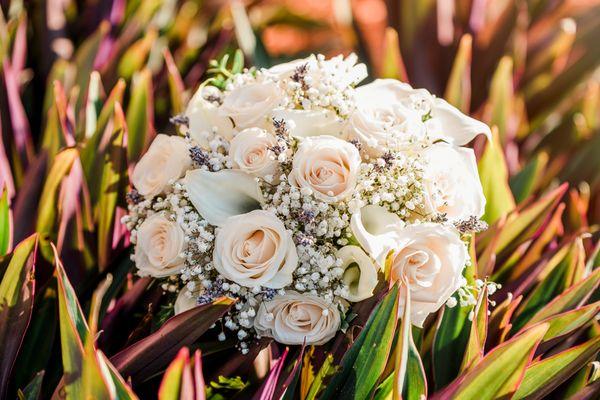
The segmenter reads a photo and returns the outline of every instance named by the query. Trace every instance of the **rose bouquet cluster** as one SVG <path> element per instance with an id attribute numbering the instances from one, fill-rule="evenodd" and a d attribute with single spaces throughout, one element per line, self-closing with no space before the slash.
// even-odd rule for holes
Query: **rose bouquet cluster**
<path id="1" fill-rule="evenodd" d="M 421 327 L 426 317 L 444 305 L 473 304 L 475 300 L 462 271 L 471 263 L 467 246 L 470 233 L 481 229 L 485 202 L 472 149 L 461 147 L 480 134 L 490 135 L 489 128 L 426 91 L 395 80 L 379 80 L 356 87 L 368 74 L 354 55 L 327 59 L 319 55 L 265 69 L 245 69 L 235 74 L 225 70 L 203 83 L 191 100 L 184 115 L 177 118 L 182 136 L 158 135 L 133 171 L 131 180 L 135 189 L 128 195 L 129 213 L 124 219 L 135 245 L 134 258 L 139 275 L 162 278 L 163 289 L 173 293 L 175 314 L 226 295 L 237 300 L 234 309 L 217 325 L 220 341 L 234 334 L 242 352 L 247 352 L 249 343 L 257 337 L 271 337 L 283 344 L 324 344 L 346 325 L 350 307 L 397 283 L 401 289 L 400 309 L 409 298 L 412 323 Z"/>

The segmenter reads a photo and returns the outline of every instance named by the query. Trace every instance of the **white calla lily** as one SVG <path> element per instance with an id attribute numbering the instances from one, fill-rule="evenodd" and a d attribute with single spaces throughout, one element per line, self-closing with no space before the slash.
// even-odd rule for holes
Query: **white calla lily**
<path id="1" fill-rule="evenodd" d="M 461 146 L 467 144 L 479 134 L 484 134 L 491 141 L 491 131 L 488 125 L 465 114 L 444 100 L 436 97 L 433 102 L 432 115 L 434 118 L 426 122 L 426 126 L 430 122 L 436 124 L 437 129 L 433 129 L 432 136 L 436 139 L 442 139 L 448 141 L 454 145 Z M 436 132 L 439 128 L 439 134 Z"/>
<path id="2" fill-rule="evenodd" d="M 363 207 L 351 217 L 350 225 L 353 235 L 362 247 L 377 263 L 381 268 L 384 264 L 386 255 L 391 248 L 393 248 L 395 241 L 395 234 L 397 230 L 403 227 L 403 222 L 398 216 L 377 205 L 368 205 Z"/>
<path id="3" fill-rule="evenodd" d="M 198 305 L 197 300 L 198 295 L 190 291 L 185 286 L 179 293 L 175 301 L 174 306 L 174 310 L 175 316 L 183 312 L 190 310 Z"/>
<path id="4" fill-rule="evenodd" d="M 264 199 L 258 183 L 255 177 L 239 170 L 224 170 L 213 172 L 200 169 L 196 169 L 187 172 L 183 182 L 191 202 L 202 217 L 211 225 L 222 226 L 228 217 L 246 213 L 259 208 Z"/>
<path id="5" fill-rule="evenodd" d="M 341 136 L 344 126 L 343 122 L 332 110 L 309 110 L 287 109 L 275 109 L 272 113 L 273 118 L 287 122 L 287 128 L 292 136 L 301 138 L 315 136 L 328 135 L 337 137 Z"/>
<path id="6" fill-rule="evenodd" d="M 348 245 L 338 250 L 336 256 L 342 260 L 341 268 L 344 269 L 342 280 L 348 287 L 348 294 L 343 297 L 352 302 L 356 302 L 364 300 L 372 296 L 374 290 L 378 282 L 377 274 L 379 269 L 373 263 L 369 256 L 358 246 Z"/>

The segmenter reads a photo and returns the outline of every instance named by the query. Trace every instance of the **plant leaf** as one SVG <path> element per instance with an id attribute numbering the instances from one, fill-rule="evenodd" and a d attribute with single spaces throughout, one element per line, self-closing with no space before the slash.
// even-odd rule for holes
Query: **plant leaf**
<path id="1" fill-rule="evenodd" d="M 196 307 L 171 318 L 158 330 L 149 336 L 135 343 L 112 357 L 111 361 L 123 376 L 132 378 L 133 382 L 141 382 L 157 373 L 168 364 L 182 346 L 188 346 L 192 344 L 232 307 L 235 301 L 224 297 L 216 300 L 212 303 Z"/>
<path id="2" fill-rule="evenodd" d="M 600 335 L 578 346 L 574 347 L 545 359 L 534 363 L 527 368 L 522 383 L 515 394 L 514 399 L 540 399 L 551 393 L 552 390 L 562 383 L 595 357 L 600 349 Z"/>
<path id="3" fill-rule="evenodd" d="M 18 390 L 17 395 L 20 400 L 37 400 L 40 398 L 41 388 L 45 372 L 44 370 L 43 370 L 36 373 L 32 380 L 21 390 L 21 389 Z"/>
<path id="4" fill-rule="evenodd" d="M 38 240 L 38 236 L 34 234 L 19 244 L 12 254 L 8 266 L 0 283 L 0 343 L 3 343 L 0 347 L 0 398 L 6 394 L 9 378 L 16 358 L 20 348 L 31 317 L 33 307 L 35 279 L 34 275 Z"/>
<path id="5" fill-rule="evenodd" d="M 533 194 L 540 183 L 541 177 L 549 159 L 548 153 L 544 152 L 540 152 L 533 157 L 518 173 L 510 178 L 509 185 L 518 205 L 520 203 Z"/>
<path id="6" fill-rule="evenodd" d="M 375 390 L 378 379 L 385 367 L 394 336 L 397 321 L 398 305 L 398 289 L 395 285 L 374 310 L 364 328 L 352 346 L 346 353 L 341 364 L 341 371 L 335 375 L 327 386 L 321 400 L 337 398 L 351 399 L 365 399 Z"/>
<path id="7" fill-rule="evenodd" d="M 552 316 L 574 308 L 586 301 L 598 287 L 600 284 L 600 268 L 595 270 L 594 270 L 590 276 L 574 285 L 542 308 L 528 321 L 527 325 L 530 326 L 547 318 Z"/>
<path id="8" fill-rule="evenodd" d="M 593 319 L 600 311 L 600 302 L 595 302 L 595 303 L 584 306 L 548 318 L 541 321 L 549 324 L 549 329 L 543 339 L 543 343 L 570 333 L 585 325 Z"/>
<path id="9" fill-rule="evenodd" d="M 400 51 L 399 40 L 397 31 L 393 28 L 387 27 L 385 31 L 384 54 L 384 58 L 382 64 L 381 78 L 388 78 L 401 80 L 406 82 L 408 79 Z"/>
<path id="10" fill-rule="evenodd" d="M 99 362 L 94 353 L 90 354 L 89 345 L 94 339 L 90 334 L 89 329 L 73 288 L 70 283 L 58 255 L 56 248 L 52 245 L 55 257 L 56 275 L 58 285 L 59 319 L 63 367 L 64 375 L 62 383 L 57 390 L 66 392 L 66 398 L 113 398 L 114 388 L 104 377 Z"/>
<path id="11" fill-rule="evenodd" d="M 182 384 L 182 380 L 186 366 L 188 367 L 188 373 L 189 371 L 189 351 L 186 347 L 182 347 L 176 357 L 170 364 L 165 372 L 158 391 L 158 400 L 177 400 L 190 398 L 183 396 L 180 392 Z"/>
<path id="12" fill-rule="evenodd" d="M 131 94 L 126 114 L 127 136 L 127 158 L 130 162 L 134 162 L 138 160 L 149 145 L 154 135 L 153 122 L 154 117 L 153 112 L 152 95 L 153 91 L 152 84 L 152 75 L 149 69 L 145 69 L 134 74 L 132 82 Z"/>
<path id="13" fill-rule="evenodd" d="M 465 375 L 458 379 L 445 390 L 434 397 L 435 399 L 448 398 L 459 400 L 476 398 L 481 400 L 494 399 L 512 396 L 519 386 L 527 366 L 531 361 L 535 350 L 548 329 L 548 324 L 540 324 L 504 343 L 497 347 L 489 353 Z"/>
<path id="14" fill-rule="evenodd" d="M 451 307 L 443 306 L 441 316 L 438 321 L 432 348 L 433 372 L 433 376 L 436 388 L 442 388 L 452 381 L 458 374 L 468 341 L 471 322 L 467 318 L 473 307 Z M 460 300 L 455 296 L 457 302 Z"/>
<path id="15" fill-rule="evenodd" d="M 45 237 L 51 237 L 55 227 L 57 219 L 59 188 L 64 177 L 66 177 L 78 156 L 78 150 L 75 148 L 68 148 L 57 154 L 48 173 L 41 196 L 39 204 L 36 227 L 36 231 Z"/>
<path id="16" fill-rule="evenodd" d="M 575 239 L 569 244 L 564 246 L 550 259 L 545 267 L 540 273 L 541 277 L 539 282 L 528 295 L 517 311 L 513 324 L 514 331 L 518 330 L 538 311 L 563 292 L 569 286 L 572 279 L 573 271 L 579 263 L 583 269 L 583 250 L 579 245 L 579 240 Z"/>
<path id="17" fill-rule="evenodd" d="M 495 222 L 502 216 L 515 208 L 515 202 L 508 184 L 508 171 L 497 129 L 492 128 L 492 140 L 487 142 L 483 153 L 478 163 L 478 167 L 481 181 L 486 201 L 485 213 L 482 219 L 491 224 Z"/>
<path id="18" fill-rule="evenodd" d="M 410 312 L 411 305 L 410 300 L 410 290 L 406 287 L 404 291 L 405 295 L 404 308 L 396 345 L 395 351 L 394 374 L 393 372 L 394 380 L 392 395 L 393 400 L 403 398 L 404 386 L 405 381 L 408 379 L 407 370 L 408 357 L 410 344 L 409 342 L 412 338 Z"/>
<path id="19" fill-rule="evenodd" d="M 0 198 L 0 257 L 4 256 L 11 251 L 12 247 L 13 230 L 12 211 L 10 207 L 10 203 L 8 195 L 8 188 L 4 187 L 2 194 Z"/>
<path id="20" fill-rule="evenodd" d="M 466 34 L 461 38 L 448 81 L 445 92 L 444 97 L 448 102 L 463 112 L 468 113 L 470 107 L 471 89 L 471 82 L 470 77 L 471 69 L 472 47 L 472 35 Z"/>
<path id="21" fill-rule="evenodd" d="M 508 140 L 514 133 L 514 128 L 510 125 L 515 114 L 514 109 L 515 102 L 513 84 L 513 60 L 508 56 L 504 56 L 500 61 L 491 81 L 489 98 L 485 113 L 489 124 L 497 126 L 498 139 L 498 143 L 502 144 L 499 148 L 501 149 L 503 144 L 506 144 Z"/>
<path id="22" fill-rule="evenodd" d="M 127 127 L 120 104 L 116 102 L 115 107 L 114 127 L 108 151 L 105 155 L 105 159 L 100 186 L 100 190 L 98 202 L 98 220 L 97 224 L 98 242 L 98 262 L 101 271 L 106 268 L 109 263 L 112 250 L 114 225 L 121 222 L 115 220 L 116 209 L 118 202 L 124 198 L 125 192 L 127 171 L 126 146 L 125 139 L 127 136 Z"/>
<path id="23" fill-rule="evenodd" d="M 480 291 L 477 303 L 474 310 L 474 316 L 471 325 L 469 337 L 461 367 L 461 371 L 469 370 L 470 367 L 480 361 L 483 357 L 488 325 L 488 295 L 487 286 L 483 286 L 485 287 Z"/>

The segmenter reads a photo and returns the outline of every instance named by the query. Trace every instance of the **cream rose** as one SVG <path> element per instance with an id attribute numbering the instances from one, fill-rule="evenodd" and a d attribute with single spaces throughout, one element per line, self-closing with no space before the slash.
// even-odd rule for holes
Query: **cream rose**
<path id="1" fill-rule="evenodd" d="M 220 103 L 222 100 L 222 94 L 220 90 L 213 86 L 203 86 L 197 91 L 189 102 L 185 112 L 189 124 L 188 129 L 191 138 L 195 140 L 197 144 L 204 148 L 209 148 L 209 140 L 214 132 L 229 140 L 233 137 L 233 125 L 230 119 L 222 115 L 218 112 Z"/>
<path id="2" fill-rule="evenodd" d="M 234 89 L 227 94 L 219 110 L 219 114 L 230 119 L 233 123 L 236 130 L 241 130 L 251 127 L 265 127 L 269 123 L 268 118 L 276 107 L 279 106 L 284 96 L 283 92 L 276 83 L 270 82 L 252 83 Z"/>
<path id="3" fill-rule="evenodd" d="M 419 225 L 412 225 L 398 231 L 396 244 L 388 259 L 390 263 L 390 282 L 399 282 L 402 290 L 410 289 L 411 311 L 411 322 L 421 328 L 425 319 L 429 314 L 438 310 L 461 285 L 462 271 L 468 259 L 467 250 L 458 233 L 454 228 L 438 224 L 428 223 Z M 404 306 L 404 294 L 400 294 L 400 311 Z"/>
<path id="4" fill-rule="evenodd" d="M 238 133 L 231 142 L 229 153 L 235 169 L 236 168 L 258 177 L 265 178 L 271 177 L 270 181 L 277 176 L 279 165 L 274 153 L 269 149 L 277 145 L 277 140 L 271 133 L 259 128 L 248 128 Z"/>
<path id="5" fill-rule="evenodd" d="M 159 213 L 150 216 L 141 224 L 137 230 L 137 239 L 134 256 L 140 275 L 158 277 L 166 277 L 178 273 L 184 266 L 184 258 L 181 256 L 184 249 L 184 232 L 178 224 Z"/>
<path id="6" fill-rule="evenodd" d="M 225 222 L 223 226 L 217 231 L 213 256 L 214 266 L 218 272 L 226 278 L 242 286 L 249 287 L 262 286 L 275 289 L 283 288 L 292 282 L 292 273 L 296 268 L 298 260 L 297 252 L 290 233 L 286 229 L 282 222 L 273 213 L 263 210 L 255 210 L 248 213 L 230 217 Z"/>
<path id="7" fill-rule="evenodd" d="M 489 139 L 491 135 L 490 128 L 484 123 L 464 114 L 444 100 L 434 96 L 425 89 L 414 89 L 409 84 L 389 79 L 376 80 L 369 85 L 365 85 L 363 88 L 371 87 L 367 91 L 372 91 L 371 95 L 367 92 L 365 98 L 379 103 L 376 98 L 385 92 L 389 92 L 386 96 L 394 99 L 394 103 L 414 112 L 423 121 L 426 133 L 431 140 L 443 140 L 454 145 L 465 145 L 480 134 L 485 134 Z"/>
<path id="8" fill-rule="evenodd" d="M 291 345 L 302 345 L 305 341 L 307 345 L 321 345 L 332 339 L 340 327 L 341 319 L 338 310 L 318 296 L 298 293 L 294 291 L 286 291 L 285 295 L 275 296 L 272 300 L 263 302 L 260 306 L 254 321 L 254 327 L 259 335 L 273 338 L 279 343 Z"/>
<path id="9" fill-rule="evenodd" d="M 425 126 L 419 114 L 403 104 L 403 83 L 393 80 L 378 80 L 372 83 L 357 88 L 355 97 L 357 106 L 349 121 L 346 130 L 348 138 L 359 141 L 370 156 L 378 156 L 392 149 L 398 149 L 409 145 L 425 136 Z"/>
<path id="10" fill-rule="evenodd" d="M 355 188 L 360 167 L 361 160 L 359 152 L 355 146 L 343 140 L 330 136 L 309 137 L 302 140 L 293 158 L 292 170 L 289 176 L 290 183 L 298 187 L 310 189 L 316 198 L 329 203 L 339 201 L 349 196 Z"/>
<path id="11" fill-rule="evenodd" d="M 147 151 L 134 168 L 131 178 L 132 183 L 139 193 L 146 197 L 153 197 L 163 192 L 170 182 L 180 178 L 191 166 L 191 160 L 189 154 L 188 146 L 184 138 L 176 136 L 170 136 L 159 133 L 154 140 Z"/>
<path id="12" fill-rule="evenodd" d="M 472 149 L 455 147 L 444 143 L 439 143 L 428 148 L 422 153 L 425 162 L 424 173 L 424 182 L 426 194 L 426 204 L 428 209 L 433 212 L 445 213 L 450 220 L 457 220 L 469 218 L 470 216 L 481 217 L 485 210 L 485 198 L 479 176 L 475 156 Z"/>

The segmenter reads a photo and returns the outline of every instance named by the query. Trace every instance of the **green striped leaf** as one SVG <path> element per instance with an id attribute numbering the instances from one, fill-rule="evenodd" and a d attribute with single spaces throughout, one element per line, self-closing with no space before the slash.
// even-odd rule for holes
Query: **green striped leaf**
<path id="1" fill-rule="evenodd" d="M 523 378 L 525 371 L 533 356 L 535 350 L 548 329 L 548 324 L 540 324 L 497 347 L 485 356 L 478 364 L 474 365 L 470 372 L 460 378 L 437 398 L 451 398 L 457 400 L 477 399 L 482 400 L 489 400 L 501 398 L 510 398 L 518 388 Z"/>
<path id="2" fill-rule="evenodd" d="M 342 360 L 341 369 L 332 379 L 321 398 L 323 400 L 339 398 L 350 399 L 365 399 L 374 391 L 378 380 L 386 365 L 393 340 L 397 322 L 398 298 L 398 289 L 395 285 L 375 309 L 359 336 Z"/>
<path id="3" fill-rule="evenodd" d="M 20 348 L 31 317 L 33 306 L 35 281 L 34 277 L 36 250 L 38 239 L 38 235 L 32 235 L 17 246 L 11 256 L 6 270 L 0 283 L 0 397 L 5 396 L 8 385 L 8 381 L 16 358 Z"/>
<path id="4" fill-rule="evenodd" d="M 12 244 L 12 212 L 10 208 L 10 204 L 8 196 L 8 189 L 5 187 L 2 192 L 0 199 L 0 257 L 4 256 L 11 250 Z"/>
<path id="5" fill-rule="evenodd" d="M 593 359 L 600 350 L 600 335 L 582 344 L 532 364 L 525 372 L 525 376 L 513 399 L 541 399 L 552 392 L 552 390 L 562 383 Z"/>

